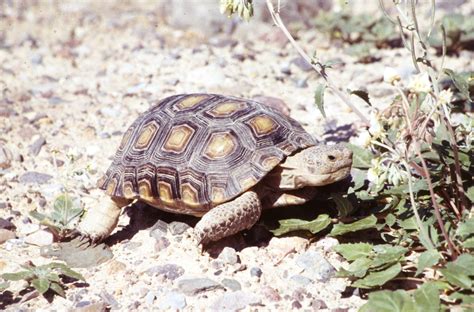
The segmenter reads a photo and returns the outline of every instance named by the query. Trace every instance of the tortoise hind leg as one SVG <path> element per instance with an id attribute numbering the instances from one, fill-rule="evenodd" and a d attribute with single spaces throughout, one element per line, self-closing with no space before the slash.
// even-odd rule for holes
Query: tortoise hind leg
<path id="1" fill-rule="evenodd" d="M 243 230 L 251 228 L 256 223 L 260 217 L 262 209 L 261 203 L 258 194 L 253 191 L 247 191 L 232 201 L 218 205 L 205 214 L 195 227 L 194 232 L 197 237 L 198 243 L 204 245 L 212 241 L 216 241 L 228 236 L 235 234 Z"/>
<path id="2" fill-rule="evenodd" d="M 131 201 L 127 199 L 115 197 L 111 198 L 107 196 L 104 196 L 96 207 L 87 211 L 85 217 L 78 226 L 78 231 L 83 235 L 87 236 L 93 242 L 98 242 L 108 237 L 117 225 L 120 214 L 122 208 L 128 205 Z"/>

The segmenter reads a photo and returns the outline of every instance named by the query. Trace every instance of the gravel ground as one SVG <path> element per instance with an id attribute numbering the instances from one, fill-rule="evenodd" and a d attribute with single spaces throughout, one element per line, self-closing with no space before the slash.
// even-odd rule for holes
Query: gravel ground
<path id="1" fill-rule="evenodd" d="M 320 80 L 300 59 L 277 29 L 257 22 L 240 27 L 233 35 L 222 33 L 204 35 L 192 30 L 178 30 L 162 22 L 159 14 L 148 4 L 101 4 L 77 1 L 68 3 L 32 5 L 13 8 L 8 1 L 0 4 L 0 113 L 0 273 L 17 271 L 20 264 L 30 259 L 38 265 L 52 260 L 40 256 L 40 246 L 51 244 L 52 236 L 29 217 L 29 211 L 49 211 L 57 195 L 66 189 L 80 199 L 83 206 L 91 208 L 97 197 L 95 182 L 107 168 L 124 131 L 138 115 L 159 99 L 176 93 L 213 92 L 243 97 L 270 96 L 282 100 L 291 116 L 300 121 L 308 131 L 321 140 L 346 140 L 358 127 L 357 117 L 329 93 L 326 97 L 327 120 L 313 106 L 313 90 Z M 193 245 L 188 234 L 196 219 L 162 213 L 139 204 L 134 210 L 121 216 L 117 232 L 108 242 L 114 258 L 92 268 L 78 268 L 88 282 L 71 284 L 66 298 L 56 297 L 51 303 L 41 296 L 21 299 L 17 293 L 25 286 L 20 282 L 11 283 L 12 293 L 0 294 L 0 309 L 15 311 L 102 311 L 109 309 L 122 311 L 139 310 L 221 310 L 275 311 L 305 310 L 354 311 L 364 303 L 357 292 L 347 291 L 348 280 L 335 277 L 335 270 L 345 264 L 331 249 L 338 240 L 323 237 L 314 241 L 298 236 L 274 238 L 261 226 L 213 246 L 205 253 Z M 365 88 L 379 107 L 387 106 L 395 92 L 383 82 L 383 67 L 391 66 L 408 75 L 411 71 L 406 51 L 402 49 L 373 51 L 382 60 L 371 64 L 361 64 L 323 37 L 304 30 L 299 32 L 299 40 L 308 51 L 316 49 L 328 59 L 339 59 L 343 63 L 335 68 L 338 83 L 350 89 Z M 473 52 L 462 52 L 460 56 L 446 59 L 446 67 L 472 69 Z M 364 107 L 360 99 L 352 98 L 359 107 Z"/>

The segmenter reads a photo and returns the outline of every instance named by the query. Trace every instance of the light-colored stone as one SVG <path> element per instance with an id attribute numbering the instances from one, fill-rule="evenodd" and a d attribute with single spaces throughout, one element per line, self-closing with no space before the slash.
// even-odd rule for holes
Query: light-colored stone
<path id="1" fill-rule="evenodd" d="M 54 239 L 53 235 L 51 232 L 44 230 L 39 230 L 37 231 L 32 233 L 25 237 L 25 243 L 32 245 L 39 246 L 44 246 L 52 244 Z"/>

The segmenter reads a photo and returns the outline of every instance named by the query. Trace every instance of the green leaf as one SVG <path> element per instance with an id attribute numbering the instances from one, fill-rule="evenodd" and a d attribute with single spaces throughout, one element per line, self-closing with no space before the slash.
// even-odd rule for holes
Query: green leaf
<path id="1" fill-rule="evenodd" d="M 353 232 L 361 230 L 369 229 L 370 228 L 374 228 L 377 222 L 377 218 L 373 215 L 369 215 L 371 216 L 365 218 L 349 224 L 345 224 L 341 223 L 335 224 L 329 235 L 332 236 L 336 236 L 344 234 L 349 232 Z"/>
<path id="2" fill-rule="evenodd" d="M 348 197 L 343 197 L 343 195 L 339 193 L 333 193 L 332 196 L 333 199 L 336 204 L 336 207 L 338 211 L 338 216 L 341 217 L 345 217 L 349 215 L 354 209 L 353 205 L 352 204 L 347 198 Z"/>
<path id="3" fill-rule="evenodd" d="M 357 96 L 363 100 L 370 106 L 372 106 L 372 104 L 370 102 L 369 95 L 367 91 L 361 90 L 354 90 L 349 93 Z"/>
<path id="4" fill-rule="evenodd" d="M 431 311 L 440 311 L 440 303 L 439 290 L 437 286 L 432 283 L 425 283 L 419 288 L 415 291 L 413 296 L 415 302 L 416 310 L 420 312 Z"/>
<path id="5" fill-rule="evenodd" d="M 66 227 L 75 219 L 79 217 L 83 210 L 81 207 L 75 207 L 73 201 L 70 196 L 66 193 L 59 195 L 55 200 L 54 205 L 54 209 L 51 215 L 52 219 L 61 225 Z"/>
<path id="6" fill-rule="evenodd" d="M 444 69 L 444 72 L 448 75 L 449 75 L 457 89 L 459 90 L 462 95 L 469 99 L 470 98 L 469 91 L 469 84 L 467 80 L 463 76 L 456 73 L 453 70 L 449 69 Z"/>
<path id="7" fill-rule="evenodd" d="M 414 302 L 411 297 L 406 291 L 402 290 L 392 291 L 386 290 L 370 293 L 369 294 L 369 299 L 367 303 L 360 308 L 359 312 L 410 312 L 415 311 L 415 306 Z"/>
<path id="8" fill-rule="evenodd" d="M 375 245 L 372 250 L 376 253 L 370 268 L 376 268 L 385 266 L 390 265 L 403 259 L 404 254 L 408 251 L 406 248 L 400 246 L 384 245 Z"/>
<path id="9" fill-rule="evenodd" d="M 57 294 L 62 297 L 65 298 L 65 292 L 61 285 L 55 282 L 51 282 L 50 286 L 48 287 L 52 290 Z"/>
<path id="10" fill-rule="evenodd" d="M 369 258 L 363 257 L 357 259 L 350 264 L 347 269 L 341 269 L 337 272 L 337 276 L 340 277 L 355 277 L 360 278 L 364 277 L 369 269 L 372 262 L 373 261 Z"/>
<path id="11" fill-rule="evenodd" d="M 38 212 L 35 210 L 34 210 L 30 212 L 29 215 L 34 218 L 41 222 L 42 221 L 48 218 L 47 217 L 47 216 L 43 214 Z"/>
<path id="12" fill-rule="evenodd" d="M 366 169 L 368 169 L 372 167 L 371 161 L 374 157 L 374 156 L 370 150 L 351 144 L 347 144 L 347 147 L 352 150 L 353 154 L 353 162 L 352 166 L 355 168 Z"/>
<path id="13" fill-rule="evenodd" d="M 465 253 L 461 255 L 454 261 L 455 265 L 461 268 L 464 273 L 470 276 L 474 276 L 474 255 Z"/>
<path id="14" fill-rule="evenodd" d="M 326 87 L 326 85 L 322 84 L 318 84 L 316 87 L 314 98 L 315 103 L 318 108 L 323 116 L 325 119 L 326 117 L 326 116 L 324 108 L 324 94 Z"/>
<path id="15" fill-rule="evenodd" d="M 75 279 L 85 281 L 84 277 L 79 273 L 73 270 L 66 265 L 67 264 L 57 262 L 53 262 L 44 266 L 47 267 L 51 269 L 58 269 L 61 273 L 62 274 Z"/>
<path id="16" fill-rule="evenodd" d="M 418 275 L 423 272 L 425 268 L 431 267 L 438 263 L 439 259 L 440 261 L 440 256 L 437 250 L 436 249 L 433 249 L 425 251 L 419 255 L 418 261 L 416 275 Z"/>
<path id="17" fill-rule="evenodd" d="M 353 244 L 347 243 L 349 244 L 341 244 L 334 247 L 333 246 L 333 250 L 339 253 L 348 261 L 352 261 L 362 257 L 369 257 L 372 253 L 372 245 L 367 243 L 357 243 Z"/>
<path id="18" fill-rule="evenodd" d="M 466 193 L 467 196 L 472 203 L 474 203 L 474 186 L 470 186 L 472 187 L 469 187 Z M 474 221 L 474 218 L 470 218 L 473 219 Z"/>
<path id="19" fill-rule="evenodd" d="M 31 279 L 35 277 L 34 273 L 30 271 L 20 271 L 22 272 L 10 273 L 5 273 L 1 275 L 2 278 L 6 280 L 15 281 L 23 280 L 27 280 Z"/>
<path id="20" fill-rule="evenodd" d="M 365 185 L 365 181 L 367 176 L 367 171 L 362 170 L 360 169 L 354 168 L 351 171 L 351 175 L 353 183 L 354 181 L 354 186 L 351 187 L 353 191 L 356 191 L 360 189 Z"/>
<path id="21" fill-rule="evenodd" d="M 289 232 L 300 230 L 305 230 L 309 231 L 314 234 L 321 231 L 331 224 L 331 220 L 329 216 L 325 214 L 318 216 L 315 220 L 309 221 L 297 219 L 288 219 L 279 221 L 280 226 L 276 229 L 271 231 L 274 235 L 279 236 L 285 234 Z"/>
<path id="22" fill-rule="evenodd" d="M 50 281 L 46 279 L 40 278 L 42 279 L 35 279 L 31 281 L 32 286 L 41 294 L 43 294 L 48 290 L 50 285 Z"/>
<path id="23" fill-rule="evenodd" d="M 471 217 L 460 224 L 456 232 L 456 234 L 462 237 L 467 237 L 474 233 L 474 217 Z"/>
<path id="24" fill-rule="evenodd" d="M 387 282 L 396 277 L 401 271 L 401 263 L 397 263 L 384 270 L 375 272 L 371 272 L 366 276 L 362 279 L 358 280 L 352 284 L 352 286 L 362 288 L 370 288 L 383 285 Z"/>
<path id="25" fill-rule="evenodd" d="M 451 262 L 452 263 L 447 263 L 446 268 L 440 270 L 448 282 L 452 284 L 460 287 L 466 289 L 470 289 L 472 282 L 471 278 L 466 274 L 465 273 L 462 268 L 458 266 Z"/>
<path id="26" fill-rule="evenodd" d="M 465 248 L 474 249 L 474 237 L 470 237 L 472 238 L 469 238 L 462 243 L 462 246 Z"/>
<path id="27" fill-rule="evenodd" d="M 463 304 L 474 304 L 474 296 L 470 295 L 468 295 L 458 292 L 454 292 L 456 293 L 452 293 L 449 297 L 449 299 L 454 300 L 461 300 Z"/>

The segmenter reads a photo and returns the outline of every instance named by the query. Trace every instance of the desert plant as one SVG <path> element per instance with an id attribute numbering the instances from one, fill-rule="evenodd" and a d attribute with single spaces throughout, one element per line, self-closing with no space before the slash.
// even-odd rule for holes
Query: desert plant
<path id="1" fill-rule="evenodd" d="M 43 295 L 50 290 L 60 296 L 65 297 L 65 290 L 67 287 L 62 280 L 61 276 L 65 276 L 76 280 L 80 280 L 84 281 L 84 277 L 79 273 L 71 269 L 65 264 L 57 262 L 53 262 L 45 265 L 37 266 L 30 261 L 20 266 L 25 270 L 12 273 L 5 273 L 1 275 L 2 278 L 9 281 L 23 281 L 27 282 L 29 287 L 33 287 L 39 294 Z"/>

